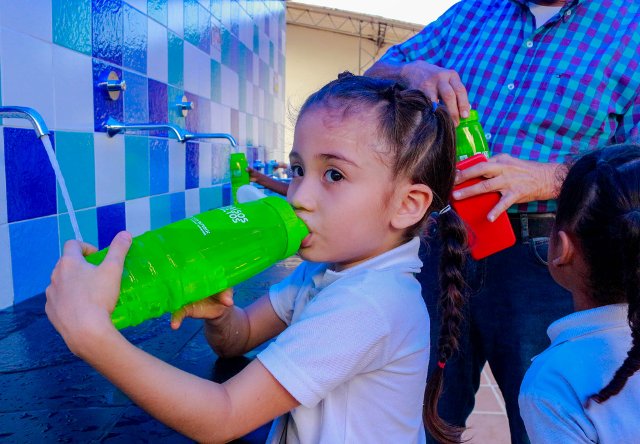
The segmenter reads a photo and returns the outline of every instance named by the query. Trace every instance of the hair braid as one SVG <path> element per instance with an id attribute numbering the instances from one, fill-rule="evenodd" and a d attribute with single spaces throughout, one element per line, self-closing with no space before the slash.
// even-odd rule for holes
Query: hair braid
<path id="1" fill-rule="evenodd" d="M 437 347 L 439 363 L 427 382 L 424 407 L 424 422 L 431 435 L 441 443 L 460 443 L 463 428 L 451 425 L 446 422 L 439 416 L 437 407 L 443 386 L 445 364 L 459 348 L 460 328 L 463 318 L 463 309 L 466 303 L 465 281 L 462 271 L 466 257 L 466 229 L 463 222 L 455 212 L 451 210 L 438 217 L 438 224 L 443 242 L 443 248 L 440 263 L 440 283 L 441 291 L 439 302 L 442 313 L 441 327 Z"/>

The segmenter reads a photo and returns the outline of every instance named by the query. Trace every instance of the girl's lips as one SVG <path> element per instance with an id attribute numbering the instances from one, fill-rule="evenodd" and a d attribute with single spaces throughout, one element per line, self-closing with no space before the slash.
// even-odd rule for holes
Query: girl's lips
<path id="1" fill-rule="evenodd" d="M 312 234 L 311 233 L 307 235 L 303 240 L 300 247 L 303 248 L 309 247 L 311 243 L 311 238 Z"/>

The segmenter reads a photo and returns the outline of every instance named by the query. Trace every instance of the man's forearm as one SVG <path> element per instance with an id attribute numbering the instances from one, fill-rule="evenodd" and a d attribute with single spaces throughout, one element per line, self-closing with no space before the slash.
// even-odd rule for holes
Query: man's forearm
<path id="1" fill-rule="evenodd" d="M 379 60 L 373 64 L 364 74 L 366 76 L 383 78 L 392 79 L 397 81 L 401 81 L 405 80 L 402 75 L 402 63 L 386 62 Z"/>

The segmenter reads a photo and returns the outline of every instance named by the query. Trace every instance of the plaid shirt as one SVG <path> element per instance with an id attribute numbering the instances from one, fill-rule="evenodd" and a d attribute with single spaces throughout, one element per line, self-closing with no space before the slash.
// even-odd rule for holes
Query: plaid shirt
<path id="1" fill-rule="evenodd" d="M 506 153 L 518 158 L 542 162 L 562 162 L 569 156 L 609 144 L 637 138 L 640 130 L 640 0 L 569 0 L 559 13 L 538 29 L 525 0 L 462 0 L 408 41 L 390 48 L 381 59 L 386 62 L 422 60 L 456 71 L 467 89 L 472 107 L 478 110 L 492 153 Z M 538 201 L 515 206 L 518 211 L 543 212 L 555 210 L 555 201 Z"/>

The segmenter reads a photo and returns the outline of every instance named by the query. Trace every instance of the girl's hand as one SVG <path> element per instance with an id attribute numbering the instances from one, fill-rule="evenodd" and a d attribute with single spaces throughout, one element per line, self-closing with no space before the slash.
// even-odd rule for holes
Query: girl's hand
<path id="1" fill-rule="evenodd" d="M 233 290 L 230 288 L 199 301 L 186 305 L 171 315 L 171 328 L 175 330 L 179 328 L 182 322 L 186 317 L 190 317 L 196 319 L 214 320 L 220 317 L 228 311 L 228 309 L 234 305 L 233 298 Z"/>
<path id="2" fill-rule="evenodd" d="M 92 334 L 107 329 L 114 329 L 110 317 L 119 296 L 124 260 L 131 244 L 131 235 L 126 232 L 121 232 L 116 235 L 102 264 L 95 266 L 87 262 L 83 257 L 94 252 L 96 248 L 88 244 L 72 240 L 65 243 L 63 254 L 53 271 L 50 284 L 46 290 L 47 300 L 45 310 L 50 321 L 61 335 L 72 352 L 79 354 L 82 342 L 91 339 Z"/>
<path id="3" fill-rule="evenodd" d="M 501 194 L 501 198 L 494 208 L 487 215 L 488 220 L 493 221 L 503 212 L 516 203 L 524 203 L 539 200 L 553 199 L 558 196 L 559 188 L 566 173 L 566 169 L 563 164 L 537 162 L 518 159 L 506 154 L 499 154 L 489 158 L 489 162 L 482 162 L 466 169 L 457 172 L 455 183 L 459 184 L 473 178 L 482 177 L 486 179 L 474 185 L 453 192 L 453 199 L 458 200 L 489 192 L 496 191 Z"/>

